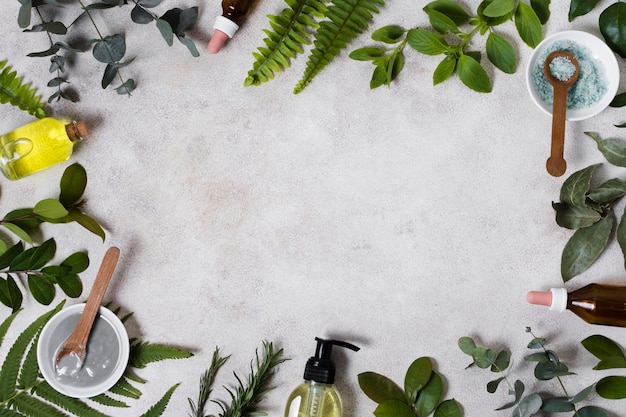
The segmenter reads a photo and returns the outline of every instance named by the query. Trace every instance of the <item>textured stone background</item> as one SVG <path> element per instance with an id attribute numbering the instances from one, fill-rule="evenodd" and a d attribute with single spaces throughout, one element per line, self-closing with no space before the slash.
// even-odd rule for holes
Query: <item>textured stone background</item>
<path id="1" fill-rule="evenodd" d="M 123 30 L 133 62 L 122 73 L 139 84 L 131 99 L 100 88 L 102 66 L 86 52 L 69 69 L 69 80 L 80 93 L 80 103 L 52 103 L 50 113 L 88 120 L 92 132 L 67 163 L 17 182 L 1 181 L 0 213 L 56 195 L 63 168 L 77 160 L 88 170 L 87 211 L 108 229 L 106 244 L 76 225 L 45 226 L 43 236 L 56 238 L 60 260 L 75 250 L 88 250 L 93 265 L 81 276 L 88 292 L 106 247 L 117 244 L 123 252 L 106 299 L 135 313 L 127 328 L 130 334 L 152 342 L 169 343 L 195 351 L 192 359 L 151 364 L 139 374 L 149 381 L 132 409 L 114 413 L 120 416 L 138 416 L 175 382 L 181 382 L 165 415 L 182 416 L 188 412 L 187 398 L 197 396 L 198 381 L 216 345 L 232 356 L 216 385 L 216 398 L 227 398 L 220 386 L 231 384 L 232 370 L 245 375 L 255 350 L 265 338 L 283 349 L 292 360 L 282 365 L 264 405 L 271 416 L 282 416 L 285 398 L 300 381 L 306 360 L 314 352 L 314 336 L 342 338 L 363 347 L 355 354 L 336 349 L 339 389 L 343 396 L 346 416 L 370 416 L 375 406 L 359 389 L 356 377 L 362 371 L 377 371 L 402 383 L 407 366 L 419 356 L 432 356 L 448 387 L 445 397 L 458 399 L 468 417 L 509 414 L 492 410 L 509 400 L 504 388 L 491 396 L 483 387 L 492 376 L 483 371 L 464 369 L 470 359 L 457 349 L 457 338 L 469 334 L 482 344 L 511 349 L 516 362 L 513 377 L 523 378 L 528 388 L 542 390 L 523 361 L 529 339 L 525 326 L 553 341 L 551 345 L 579 376 L 565 381 L 570 392 L 577 392 L 606 374 L 591 370 L 596 360 L 578 345 L 583 338 L 600 332 L 626 345 L 622 330 L 590 326 L 569 313 L 559 315 L 525 304 L 525 291 L 561 285 L 559 256 L 571 232 L 557 227 L 551 206 L 564 180 L 550 177 L 543 168 L 549 151 L 551 120 L 530 101 L 523 74 L 532 50 L 520 41 L 509 22 L 498 32 L 512 40 L 520 58 L 515 75 L 490 70 L 495 91 L 479 95 L 463 86 L 455 77 L 433 88 L 431 77 L 439 59 L 420 55 L 407 47 L 405 69 L 391 88 L 368 89 L 372 66 L 348 59 L 348 52 L 369 43 L 369 32 L 360 37 L 298 95 L 291 94 L 304 69 L 305 55 L 293 61 L 292 67 L 262 87 L 243 87 L 243 81 L 253 62 L 252 53 L 262 42 L 268 14 L 278 14 L 284 4 L 277 0 L 261 0 L 235 38 L 215 57 L 205 52 L 214 17 L 221 12 L 219 2 L 180 1 L 180 5 L 200 7 L 199 23 L 191 35 L 202 55 L 194 59 L 180 43 L 168 48 L 154 26 L 138 26 L 129 21 L 130 6 L 105 12 L 97 21 L 104 35 Z M 47 97 L 48 60 L 24 55 L 49 47 L 44 34 L 21 33 L 16 21 L 19 3 L 11 0 L 0 15 L 3 57 Z M 568 174 L 604 160 L 584 131 L 595 131 L 606 137 L 624 135 L 611 125 L 625 121 L 623 110 L 609 109 L 594 118 L 567 125 L 566 150 Z M 626 285 L 622 254 L 613 243 L 591 269 L 566 285 L 573 289 L 592 281 Z M 408 28 L 428 25 L 422 2 L 390 2 L 376 18 L 371 30 L 393 22 Z M 568 23 L 568 2 L 554 2 L 545 35 L 572 28 L 598 34 L 598 11 Z M 48 309 L 29 300 L 0 349 L 2 358 L 20 329 Z M 6 105 L 0 107 L 1 129 L 7 131 L 33 120 L 25 113 Z M 598 181 L 625 173 L 605 165 L 598 170 Z M 94 37 L 93 29 L 84 20 L 76 30 Z M 614 401 L 606 408 L 617 412 L 624 404 Z M 178 4 L 167 1 L 156 10 L 164 11 Z M 479 2 L 468 0 L 466 9 L 474 11 Z M 61 18 L 68 23 L 71 6 Z"/>

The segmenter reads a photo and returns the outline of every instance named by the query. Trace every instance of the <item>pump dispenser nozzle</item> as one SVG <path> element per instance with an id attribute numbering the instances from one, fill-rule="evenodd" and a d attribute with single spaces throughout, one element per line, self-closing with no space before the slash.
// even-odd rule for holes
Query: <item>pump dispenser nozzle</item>
<path id="1" fill-rule="evenodd" d="M 339 346 L 350 349 L 354 351 L 359 351 L 360 348 L 352 344 L 346 342 L 335 340 L 327 340 L 316 337 L 317 345 L 315 353 L 315 356 L 309 358 L 305 368 L 304 379 L 321 383 L 332 384 L 334 383 L 335 375 L 335 365 L 331 359 L 332 347 L 335 346 Z"/>

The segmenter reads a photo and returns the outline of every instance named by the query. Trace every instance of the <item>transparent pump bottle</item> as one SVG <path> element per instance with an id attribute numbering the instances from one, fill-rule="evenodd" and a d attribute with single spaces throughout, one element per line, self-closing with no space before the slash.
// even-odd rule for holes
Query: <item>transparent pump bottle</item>
<path id="1" fill-rule="evenodd" d="M 565 288 L 552 288 L 549 292 L 537 291 L 530 291 L 527 296 L 527 301 L 532 304 L 543 305 L 549 307 L 551 311 L 563 312 L 568 309 L 585 321 L 592 324 L 626 327 L 626 287 L 613 286 L 598 284 L 590 284 L 581 288 L 568 293 Z"/>
<path id="2" fill-rule="evenodd" d="M 309 358 L 306 365 L 304 375 L 305 382 L 299 385 L 288 398 L 284 417 L 342 417 L 342 412 L 341 398 L 334 384 L 335 374 L 335 366 L 331 359 L 332 347 L 338 346 L 358 351 L 358 347 L 346 342 L 335 340 L 327 340 L 316 338 L 317 344 L 315 356 Z"/>

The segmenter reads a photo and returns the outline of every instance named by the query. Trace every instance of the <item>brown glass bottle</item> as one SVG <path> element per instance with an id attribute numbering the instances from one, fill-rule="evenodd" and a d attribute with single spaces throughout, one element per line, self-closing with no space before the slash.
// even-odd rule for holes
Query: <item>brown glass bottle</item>
<path id="1" fill-rule="evenodd" d="M 581 288 L 568 293 L 562 288 L 554 288 L 549 292 L 540 292 L 532 291 L 528 293 L 527 299 L 530 303 L 549 306 L 550 310 L 559 311 L 569 310 L 585 321 L 592 324 L 626 327 L 626 287 L 597 284 L 590 284 Z"/>
<path id="2" fill-rule="evenodd" d="M 207 47 L 210 53 L 215 54 L 219 52 L 226 41 L 228 39 L 232 38 L 238 29 L 242 19 L 248 14 L 252 5 L 255 0 L 222 0 L 222 15 L 217 17 L 214 26 L 214 33 Z"/>
<path id="3" fill-rule="evenodd" d="M 248 14 L 252 5 L 255 0 L 222 0 L 222 8 L 223 16 L 236 23 L 240 25 L 240 20 Z"/>

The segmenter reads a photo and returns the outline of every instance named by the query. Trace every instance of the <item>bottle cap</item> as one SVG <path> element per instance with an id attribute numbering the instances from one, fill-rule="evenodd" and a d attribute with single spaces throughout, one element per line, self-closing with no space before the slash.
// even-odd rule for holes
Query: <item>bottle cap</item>
<path id="1" fill-rule="evenodd" d="M 564 312 L 567 306 L 567 292 L 565 288 L 552 288 L 549 292 L 541 291 L 530 291 L 527 295 L 527 301 L 532 304 L 548 306 L 551 311 Z"/>
<path id="2" fill-rule="evenodd" d="M 215 21 L 213 28 L 214 28 L 214 32 L 212 37 L 210 40 L 207 48 L 210 53 L 214 54 L 218 53 L 221 49 L 226 40 L 233 37 L 239 27 L 236 23 L 229 19 L 223 16 L 218 16 Z"/>
<path id="3" fill-rule="evenodd" d="M 72 142 L 76 142 L 81 140 L 88 136 L 89 134 L 88 128 L 86 122 L 81 120 L 82 121 L 76 121 L 66 125 L 66 132 L 69 138 Z"/>
<path id="4" fill-rule="evenodd" d="M 304 375 L 304 380 L 311 380 L 319 383 L 332 384 L 334 383 L 335 375 L 335 365 L 331 359 L 332 347 L 335 345 L 347 348 L 357 352 L 361 348 L 346 342 L 335 340 L 326 340 L 316 337 L 317 345 L 315 353 L 315 356 L 309 358 L 306 365 Z"/>

